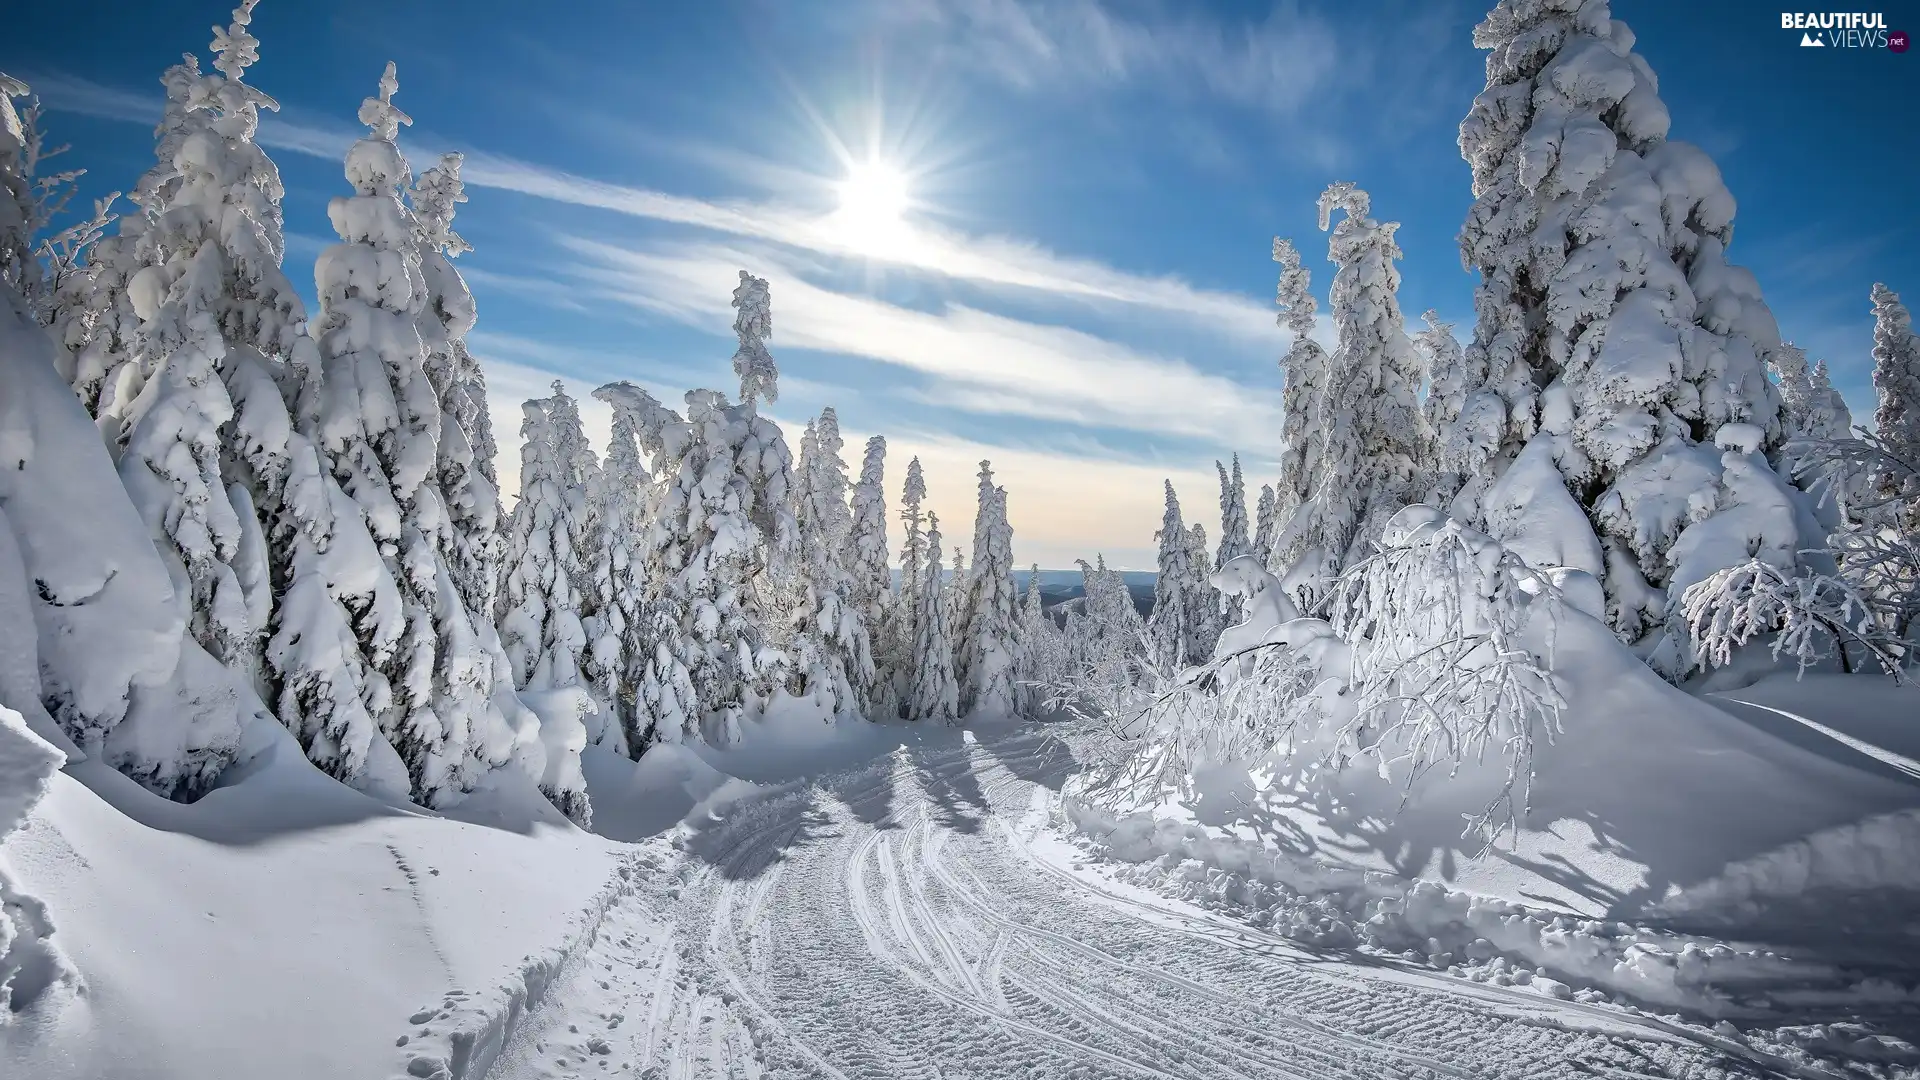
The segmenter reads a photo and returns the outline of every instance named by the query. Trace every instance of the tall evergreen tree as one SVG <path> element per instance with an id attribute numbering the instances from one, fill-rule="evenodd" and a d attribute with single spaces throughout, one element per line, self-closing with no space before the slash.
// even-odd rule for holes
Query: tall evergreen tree
<path id="1" fill-rule="evenodd" d="M 918 604 L 911 693 L 908 700 L 907 718 L 915 721 L 959 723 L 958 690 L 953 671 L 953 651 L 950 634 L 950 606 L 944 590 L 938 516 L 930 513 L 927 517 L 926 554 L 921 566 L 921 577 L 913 596 Z"/>
<path id="2" fill-rule="evenodd" d="M 1877 434 L 1889 449 L 1909 461 L 1920 462 L 1920 334 L 1915 333 L 1908 308 L 1884 284 L 1876 283 L 1872 290 L 1874 329 L 1872 356 L 1875 363 L 1872 379 L 1876 394 L 1874 421 Z"/>
<path id="3" fill-rule="evenodd" d="M 1628 638 L 1664 621 L 1674 545 L 1683 529 L 1740 501 L 1721 481 L 1722 457 L 1707 444 L 1729 422 L 1756 425 L 1769 451 L 1783 438 L 1779 400 L 1764 372 L 1780 336 L 1752 274 L 1727 262 L 1735 205 L 1711 159 L 1694 146 L 1667 139 L 1670 121 L 1650 66 L 1633 51 L 1635 37 L 1602 0 L 1501 0 L 1474 31 L 1475 44 L 1488 51 L 1485 87 L 1461 126 L 1460 146 L 1473 171 L 1475 199 L 1459 238 L 1464 264 L 1478 272 L 1475 334 L 1465 364 L 1478 383 L 1464 388 L 1467 401 L 1490 394 L 1502 419 L 1494 441 L 1478 407 L 1462 408 L 1475 427 L 1469 436 L 1443 435 L 1442 444 L 1474 443 L 1490 465 L 1464 487 L 1454 509 L 1505 541 L 1538 536 L 1544 515 L 1554 516 L 1554 549 L 1528 555 L 1580 567 L 1603 577 L 1611 621 Z M 1571 536 L 1584 510 L 1593 540 Z M 1555 475 L 1564 498 L 1544 486 Z"/>
<path id="4" fill-rule="evenodd" d="M 1192 538 L 1183 523 L 1180 505 L 1170 479 L 1165 482 L 1165 506 L 1161 528 L 1154 534 L 1159 546 L 1154 602 L 1147 626 L 1155 663 L 1162 668 L 1176 670 L 1204 661 L 1207 655 L 1201 644 L 1206 631 L 1194 622 L 1202 602 L 1201 568 L 1193 562 Z M 1204 599 L 1210 603 L 1212 590 L 1205 590 Z"/>
<path id="5" fill-rule="evenodd" d="M 1250 553 L 1253 549 L 1245 500 L 1245 485 L 1237 453 L 1234 453 L 1230 475 L 1226 466 L 1215 460 L 1221 486 L 1220 499 L 1222 530 L 1217 550 L 1211 562 L 1212 571 L 1217 571 L 1233 558 Z M 1241 614 L 1241 597 L 1220 595 L 1220 617 L 1226 625 L 1238 624 Z"/>
<path id="6" fill-rule="evenodd" d="M 512 666 L 515 686 L 527 690 L 546 690 L 583 684 L 581 661 L 588 642 L 580 618 L 581 557 L 574 544 L 581 534 L 576 521 L 580 503 L 570 492 L 570 476 L 562 457 L 562 441 L 555 431 L 554 402 L 565 393 L 556 380 L 553 397 L 523 402 L 520 494 L 509 522 L 507 553 L 499 596 L 499 635 Z"/>
<path id="7" fill-rule="evenodd" d="M 738 312 L 733 325 L 738 341 L 738 347 L 732 359 L 734 370 L 740 380 L 740 403 L 750 407 L 763 397 L 769 404 L 778 400 L 777 367 L 765 344 L 772 331 L 768 282 L 742 269 L 739 273 L 740 284 L 733 293 L 732 305 Z"/>
<path id="8" fill-rule="evenodd" d="M 1012 529 L 1008 520 L 1005 488 L 994 486 L 990 463 L 983 460 L 980 466 L 972 575 L 968 577 L 965 628 L 961 639 L 956 674 L 961 687 L 960 704 L 963 715 L 1012 716 L 1020 709 L 1016 681 L 1022 646 L 1019 617 L 1019 600 L 1013 579 Z"/>
<path id="9" fill-rule="evenodd" d="M 1256 523 L 1252 546 L 1253 553 L 1263 567 L 1271 565 L 1280 525 L 1276 492 L 1272 485 L 1262 484 L 1256 508 Z"/>
<path id="10" fill-rule="evenodd" d="M 1313 499 L 1316 471 L 1326 451 L 1331 362 L 1324 349 L 1312 337 L 1317 303 L 1311 291 L 1309 271 L 1301 265 L 1299 253 L 1290 240 L 1274 238 L 1272 259 L 1282 267 L 1277 289 L 1278 321 L 1290 331 L 1289 350 L 1281 362 L 1284 372 L 1282 441 L 1274 514 L 1278 524 L 1269 563 L 1277 572 L 1293 565 L 1306 552 L 1305 517 L 1299 511 Z"/>
<path id="11" fill-rule="evenodd" d="M 1431 438 L 1419 405 L 1420 363 L 1406 331 L 1396 298 L 1400 277 L 1393 263 L 1402 254 L 1394 240 L 1397 223 L 1380 223 L 1369 216 L 1370 201 L 1366 193 L 1345 182 L 1331 185 L 1320 199 L 1320 226 L 1331 229 L 1330 256 L 1336 267 L 1330 304 L 1339 336 L 1324 423 L 1327 440 L 1309 501 L 1301 508 L 1306 520 L 1295 523 L 1323 578 L 1362 556 L 1389 516 L 1422 496 L 1422 464 L 1430 457 Z M 1336 212 L 1346 215 L 1336 226 L 1331 223 Z"/>
<path id="12" fill-rule="evenodd" d="M 847 499 L 849 485 L 841 452 L 843 444 L 835 411 L 830 407 L 806 427 L 794 489 L 797 569 L 792 581 L 797 594 L 790 631 L 790 649 L 795 655 L 791 690 L 798 696 L 810 696 L 830 715 L 864 715 L 874 669 L 868 626 L 853 598 L 857 590 L 847 564 L 853 525 Z"/>
<path id="13" fill-rule="evenodd" d="M 922 508 L 926 493 L 923 471 L 917 456 L 910 460 L 903 484 L 900 517 L 904 530 L 898 591 L 894 604 L 896 615 L 895 638 L 907 660 L 895 673 L 896 695 L 905 707 L 910 707 L 914 683 L 913 666 L 917 662 L 921 615 L 923 610 L 921 593 L 925 580 L 924 565 L 929 556 L 928 542 L 924 532 L 926 517 Z"/>
<path id="14" fill-rule="evenodd" d="M 859 613 L 868 631 L 875 669 L 868 691 L 870 716 L 890 715 L 897 707 L 898 698 L 894 691 L 895 674 L 908 662 L 909 654 L 899 641 L 898 605 L 894 604 L 888 545 L 884 486 L 885 438 L 876 435 L 867 440 L 859 478 L 851 493 L 850 583 L 849 604 Z"/>

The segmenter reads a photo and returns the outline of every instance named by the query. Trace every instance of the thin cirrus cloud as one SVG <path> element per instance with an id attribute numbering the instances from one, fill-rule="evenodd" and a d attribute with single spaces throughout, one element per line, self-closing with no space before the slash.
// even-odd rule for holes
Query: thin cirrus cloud
<path id="1" fill-rule="evenodd" d="M 931 30 L 978 69 L 1021 90 L 1110 90 L 1130 87 L 1223 101 L 1280 115 L 1298 112 L 1336 74 L 1337 42 L 1332 27 L 1289 4 L 1274 6 L 1264 19 L 1231 24 L 1215 20 L 1192 5 L 1135 4 L 1125 13 L 1095 0 L 1046 0 L 1022 4 L 1011 0 L 922 0 L 890 6 L 889 13 L 898 28 Z"/>
<path id="2" fill-rule="evenodd" d="M 778 300 L 780 339 L 786 346 L 867 358 L 910 370 L 938 383 L 936 400 L 946 406 L 979 412 L 1191 438 L 1213 444 L 1256 444 L 1269 440 L 1280 422 L 1281 409 L 1275 389 L 1253 387 L 1070 328 L 1030 323 L 954 304 L 935 314 L 901 307 L 871 298 L 823 290 L 764 255 L 699 248 L 667 254 L 633 251 L 582 238 L 564 237 L 561 244 L 587 261 L 577 271 L 599 294 L 703 328 L 723 327 L 739 265 L 754 265 L 770 278 Z"/>

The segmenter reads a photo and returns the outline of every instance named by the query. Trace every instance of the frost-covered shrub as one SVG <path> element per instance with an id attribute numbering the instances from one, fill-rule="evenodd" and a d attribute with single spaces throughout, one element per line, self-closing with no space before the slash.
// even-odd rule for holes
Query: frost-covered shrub
<path id="1" fill-rule="evenodd" d="M 1556 733 L 1564 701 L 1553 673 L 1553 628 L 1564 611 L 1561 583 L 1491 540 L 1430 507 L 1412 506 L 1394 516 L 1383 531 L 1380 551 L 1341 573 L 1328 599 L 1329 619 L 1301 617 L 1280 580 L 1250 559 L 1236 560 L 1214 577 L 1218 587 L 1246 597 L 1248 620 L 1222 634 L 1222 646 L 1208 663 L 1182 671 L 1154 668 L 1096 671 L 1069 681 L 1057 698 L 1065 709 L 1108 733 L 1108 761 L 1094 788 L 1186 783 L 1197 768 L 1250 760 L 1274 752 L 1330 767 L 1371 759 L 1381 776 L 1409 787 L 1424 776 L 1494 757 L 1504 764 L 1505 778 L 1492 802 L 1468 826 L 1489 841 L 1525 813 L 1535 746 Z"/>

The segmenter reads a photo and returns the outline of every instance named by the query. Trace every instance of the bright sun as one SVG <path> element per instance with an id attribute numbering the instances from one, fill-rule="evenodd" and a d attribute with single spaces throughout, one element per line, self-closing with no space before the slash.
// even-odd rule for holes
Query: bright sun
<path id="1" fill-rule="evenodd" d="M 846 231 L 847 238 L 855 247 L 874 254 L 898 242 L 905 234 L 904 213 L 912 203 L 905 175 L 897 168 L 883 161 L 852 162 L 845 178 L 837 185 L 839 207 L 835 217 L 837 225 Z"/>

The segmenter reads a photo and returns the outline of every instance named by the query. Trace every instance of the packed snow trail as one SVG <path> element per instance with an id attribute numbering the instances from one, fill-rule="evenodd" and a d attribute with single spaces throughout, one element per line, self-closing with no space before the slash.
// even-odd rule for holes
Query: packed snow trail
<path id="1" fill-rule="evenodd" d="M 1343 1078 L 1729 1077 L 1769 1075 L 1765 1066 L 1704 1032 L 1666 1028 L 1652 1020 L 1310 951 L 1288 940 L 1156 898 L 1104 886 L 1036 854 L 1044 784 L 1057 785 L 1066 757 L 1040 734 L 1024 732 L 982 742 L 904 748 L 863 768 L 743 806 L 686 839 L 677 859 L 612 910 L 595 943 L 518 1034 L 492 1075 L 499 1080 L 624 1075 L 666 1080 L 746 1076 L 948 1080 L 964 1077 Z"/>

